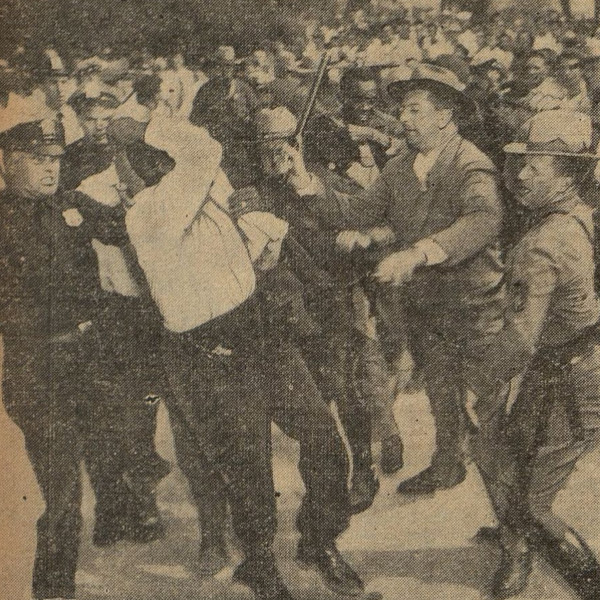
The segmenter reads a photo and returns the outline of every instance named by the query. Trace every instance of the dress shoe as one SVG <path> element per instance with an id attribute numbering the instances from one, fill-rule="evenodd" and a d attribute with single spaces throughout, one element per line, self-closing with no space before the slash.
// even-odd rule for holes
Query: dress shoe
<path id="1" fill-rule="evenodd" d="M 379 481 L 372 468 L 368 467 L 355 471 L 352 478 L 352 484 L 349 493 L 350 506 L 352 514 L 358 514 L 368 509 L 373 503 L 380 486 Z"/>
<path id="2" fill-rule="evenodd" d="M 313 545 L 301 539 L 298 545 L 297 560 L 302 567 L 311 568 L 316 568 L 320 573 L 326 586 L 335 593 L 350 596 L 361 596 L 364 590 L 364 585 L 360 577 L 344 559 L 333 542 L 327 545 Z"/>
<path id="3" fill-rule="evenodd" d="M 388 437 L 382 440 L 381 459 L 380 463 L 383 473 L 388 474 L 393 474 L 400 470 L 404 466 L 403 457 L 403 443 L 400 435 L 396 434 Z"/>
<path id="4" fill-rule="evenodd" d="M 400 483 L 396 492 L 403 494 L 430 494 L 439 489 L 449 489 L 463 482 L 466 476 L 466 469 L 462 463 L 457 463 L 454 467 L 443 471 L 429 467 L 424 470 L 413 477 Z"/>
<path id="5" fill-rule="evenodd" d="M 518 551 L 510 551 L 504 548 L 500 566 L 494 577 L 492 588 L 492 594 L 495 599 L 500 600 L 506 599 L 519 594 L 524 591 L 527 586 L 528 579 L 532 570 L 532 552 L 528 549 L 522 549 Z"/>
<path id="6" fill-rule="evenodd" d="M 259 559 L 245 559 L 235 570 L 233 576 L 233 581 L 248 587 L 254 592 L 257 600 L 293 600 L 292 596 L 282 580 L 278 570 L 274 556 L 270 554 Z"/>
<path id="7" fill-rule="evenodd" d="M 217 574 L 229 564 L 229 557 L 226 542 L 223 536 L 207 538 L 203 537 L 200 544 L 199 563 L 199 574 L 204 577 L 209 577 Z"/>
<path id="8" fill-rule="evenodd" d="M 121 515 L 110 515 L 101 513 L 96 516 L 92 539 L 93 544 L 98 547 L 107 547 L 115 544 L 125 538 L 127 534 L 127 520 Z"/>

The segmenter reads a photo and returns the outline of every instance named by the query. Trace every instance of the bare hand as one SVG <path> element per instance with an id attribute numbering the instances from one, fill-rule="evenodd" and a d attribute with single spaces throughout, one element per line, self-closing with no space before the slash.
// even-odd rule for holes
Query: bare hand
<path id="1" fill-rule="evenodd" d="M 396 236 L 392 229 L 387 225 L 370 228 L 366 233 L 371 239 L 375 244 L 382 245 L 387 245 L 392 243 L 396 241 Z"/>
<path id="2" fill-rule="evenodd" d="M 379 132 L 373 128 L 364 126 L 349 124 L 347 128 L 351 138 L 355 142 L 360 143 L 364 143 L 370 141 L 376 141 L 377 135 Z"/>
<path id="3" fill-rule="evenodd" d="M 369 236 L 358 231 L 347 230 L 339 233 L 336 239 L 336 244 L 337 248 L 345 252 L 350 253 L 356 248 L 366 249 L 370 246 L 372 241 Z"/>
<path id="4" fill-rule="evenodd" d="M 381 283 L 390 283 L 395 286 L 401 285 L 410 281 L 416 268 L 425 264 L 426 259 L 423 253 L 415 249 L 410 249 L 394 253 L 382 260 L 373 276 Z"/>

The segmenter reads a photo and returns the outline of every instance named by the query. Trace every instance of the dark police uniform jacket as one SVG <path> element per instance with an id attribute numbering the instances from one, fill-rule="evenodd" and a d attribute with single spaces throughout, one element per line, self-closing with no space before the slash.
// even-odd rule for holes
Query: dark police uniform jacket
<path id="1" fill-rule="evenodd" d="M 79 192 L 66 192 L 41 200 L 30 200 L 5 192 L 0 197 L 0 330 L 6 341 L 19 346 L 34 346 L 41 340 L 75 331 L 78 325 L 94 319 L 101 294 L 96 254 L 91 245 L 92 237 L 107 243 L 120 245 L 127 242 L 123 210 L 104 207 Z"/>

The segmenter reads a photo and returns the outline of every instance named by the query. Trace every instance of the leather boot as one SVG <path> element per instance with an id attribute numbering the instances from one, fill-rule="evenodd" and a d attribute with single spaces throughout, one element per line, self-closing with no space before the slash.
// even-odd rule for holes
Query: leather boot
<path id="1" fill-rule="evenodd" d="M 459 462 L 452 467 L 444 470 L 439 469 L 435 469 L 431 466 L 411 478 L 400 483 L 397 489 L 397 493 L 414 495 L 425 494 L 430 494 L 439 489 L 449 489 L 463 482 L 466 476 L 466 469 L 464 465 Z"/>
<path id="2" fill-rule="evenodd" d="M 257 600 L 293 600 L 293 598 L 280 576 L 275 559 L 271 552 L 257 557 L 247 557 L 235 570 L 233 576 L 233 581 L 249 587 L 254 593 Z"/>
<path id="3" fill-rule="evenodd" d="M 500 537 L 502 545 L 502 556 L 500 565 L 494 577 L 492 585 L 492 594 L 495 599 L 502 600 L 519 594 L 525 590 L 532 570 L 532 554 L 527 539 L 524 535 L 509 531 L 504 526 L 500 530 Z"/>
<path id="4" fill-rule="evenodd" d="M 600 565 L 594 553 L 576 530 L 570 529 L 565 539 L 557 539 L 539 525 L 535 530 L 534 538 L 540 551 L 550 564 L 577 593 L 584 600 L 597 600 L 600 596 Z"/>
<path id="5" fill-rule="evenodd" d="M 333 541 L 326 544 L 313 544 L 308 540 L 301 538 L 298 545 L 297 560 L 300 565 L 305 568 L 315 568 L 319 571 L 326 586 L 335 593 L 348 596 L 361 596 L 364 590 L 364 585 L 360 577 L 345 560 Z"/>

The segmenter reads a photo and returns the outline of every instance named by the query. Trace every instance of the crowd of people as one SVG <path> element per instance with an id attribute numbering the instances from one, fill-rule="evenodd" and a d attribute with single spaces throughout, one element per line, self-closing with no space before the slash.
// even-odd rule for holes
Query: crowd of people
<path id="1" fill-rule="evenodd" d="M 328 22 L 302 21 L 293 39 L 271 39 L 240 59 L 233 46 L 220 46 L 202 57 L 178 47 L 159 57 L 146 48 L 82 50 L 22 41 L 0 60 L 1 229 L 0 234 L 0 330 L 4 340 L 3 402 L 20 430 L 47 508 L 38 523 L 33 599 L 73 599 L 82 516 L 80 462 L 84 461 L 96 497 L 93 544 L 103 547 L 125 539 L 143 544 L 163 538 L 167 527 L 156 501 L 156 487 L 172 468 L 154 448 L 157 402 L 167 405 L 178 464 L 188 481 L 200 522 L 198 574 L 212 577 L 230 563 L 225 534 L 229 517 L 245 555 L 232 576 L 263 600 L 291 599 L 272 550 L 277 511 L 272 472 L 271 422 L 298 442 L 305 494 L 297 517 L 299 565 L 318 570 L 326 586 L 341 596 L 362 596 L 365 583 L 335 546 L 353 516 L 370 508 L 379 489 L 378 472 L 388 476 L 403 469 L 404 447 L 392 409 L 399 393 L 425 389 L 434 418 L 436 447 L 428 468 L 398 485 L 398 494 L 421 495 L 462 484 L 468 459 L 476 461 L 498 521 L 498 528 L 480 530 L 480 538 L 502 547 L 502 561 L 490 584 L 495 599 L 516 596 L 526 588 L 535 552 L 541 552 L 584 600 L 600 596 L 600 564 L 582 537 L 551 510 L 580 458 L 598 446 L 600 423 L 600 305 L 595 291 L 598 130 L 600 126 L 600 35 L 591 21 L 570 22 L 557 12 L 496 14 L 479 24 L 468 12 L 372 15 L 362 10 Z M 381 441 L 381 464 L 375 468 L 371 445 Z"/>

